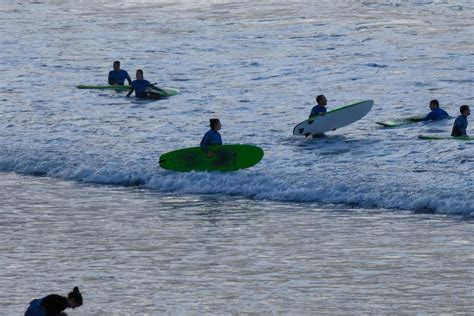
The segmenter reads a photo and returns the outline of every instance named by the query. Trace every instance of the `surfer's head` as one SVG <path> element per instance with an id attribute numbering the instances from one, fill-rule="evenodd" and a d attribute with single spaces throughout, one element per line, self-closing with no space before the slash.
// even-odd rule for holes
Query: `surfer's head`
<path id="1" fill-rule="evenodd" d="M 435 99 L 433 100 L 431 100 L 429 104 L 430 109 L 433 110 L 439 108 L 439 101 Z"/>
<path id="2" fill-rule="evenodd" d="M 316 100 L 317 104 L 323 107 L 327 105 L 327 100 L 325 96 L 323 95 L 318 95 L 316 98 Z"/>
<path id="3" fill-rule="evenodd" d="M 114 61 L 113 66 L 114 71 L 119 71 L 120 69 L 120 61 Z"/>
<path id="4" fill-rule="evenodd" d="M 68 300 L 68 307 L 73 308 L 73 309 L 82 305 L 83 303 L 83 299 L 78 287 L 74 287 L 73 291 L 71 291 L 68 295 L 67 302 Z"/>
<path id="5" fill-rule="evenodd" d="M 464 116 L 466 117 L 470 115 L 470 109 L 468 105 L 462 105 L 460 108 L 460 113 Z"/>
<path id="6" fill-rule="evenodd" d="M 136 72 L 136 76 L 137 80 L 139 80 L 143 79 L 143 70 L 139 69 L 137 69 Z"/>
<path id="7" fill-rule="evenodd" d="M 216 130 L 216 131 L 221 129 L 221 124 L 219 119 L 215 118 L 211 119 L 210 120 L 210 127 L 211 129 Z"/>

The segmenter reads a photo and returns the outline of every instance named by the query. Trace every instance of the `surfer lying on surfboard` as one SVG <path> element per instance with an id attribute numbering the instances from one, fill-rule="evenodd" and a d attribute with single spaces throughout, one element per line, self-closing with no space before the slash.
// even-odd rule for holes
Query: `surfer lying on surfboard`
<path id="1" fill-rule="evenodd" d="M 219 119 L 213 118 L 215 119 L 210 119 L 210 131 L 206 132 L 201 141 L 200 146 L 204 152 L 206 152 L 208 157 L 212 157 L 214 154 L 213 152 L 209 150 L 208 146 L 213 145 L 222 145 L 222 141 L 220 133 L 218 132 L 221 128 L 221 124 Z"/>
<path id="2" fill-rule="evenodd" d="M 127 93 L 126 97 L 130 97 L 130 96 L 135 90 L 135 96 L 138 98 L 143 98 L 158 99 L 162 97 L 162 94 L 166 95 L 166 91 L 152 85 L 149 81 L 144 79 L 143 70 L 139 69 L 136 72 L 136 79 L 131 83 L 131 87 L 129 92 Z M 155 93 L 149 90 L 157 91 Z"/>
<path id="3" fill-rule="evenodd" d="M 427 116 L 420 120 L 422 121 L 434 121 L 443 119 L 449 117 L 449 114 L 445 111 L 439 107 L 439 101 L 435 99 L 431 100 L 429 104 L 429 108 L 431 109 L 431 112 L 426 115 Z"/>

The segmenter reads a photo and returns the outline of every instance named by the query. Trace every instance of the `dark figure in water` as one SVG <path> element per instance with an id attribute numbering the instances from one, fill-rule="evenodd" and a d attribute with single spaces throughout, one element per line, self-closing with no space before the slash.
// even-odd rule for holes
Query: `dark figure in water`
<path id="1" fill-rule="evenodd" d="M 215 154 L 213 152 L 209 150 L 208 146 L 211 145 L 222 145 L 222 141 L 220 133 L 218 132 L 221 128 L 221 124 L 219 119 L 210 119 L 210 127 L 211 129 L 207 132 L 206 132 L 201 141 L 200 146 L 205 153 L 209 156 L 207 157 L 211 157 Z"/>
<path id="2" fill-rule="evenodd" d="M 109 72 L 108 79 L 109 86 L 110 85 L 124 85 L 125 80 L 127 80 L 129 85 L 130 85 L 132 81 L 127 71 L 120 69 L 120 61 L 114 61 L 113 66 L 113 70 Z"/>
<path id="3" fill-rule="evenodd" d="M 420 121 L 433 121 L 442 119 L 447 118 L 449 117 L 448 113 L 439 107 L 439 101 L 437 100 L 431 100 L 429 106 L 431 110 L 431 112 L 424 118 Z"/>
<path id="4" fill-rule="evenodd" d="M 467 118 L 470 114 L 470 109 L 468 105 L 463 105 L 460 107 L 460 111 L 461 115 L 457 117 L 453 125 L 451 136 L 457 137 L 460 136 L 467 136 L 466 130 L 468 125 L 468 121 Z"/>
<path id="5" fill-rule="evenodd" d="M 129 97 L 135 90 L 135 95 L 137 98 L 158 99 L 162 98 L 166 93 L 165 91 L 153 85 L 148 81 L 144 79 L 143 70 L 139 69 L 136 72 L 136 79 L 132 82 L 130 90 L 125 97 Z M 154 91 L 150 91 L 151 88 Z"/>
<path id="6" fill-rule="evenodd" d="M 325 96 L 323 95 L 318 95 L 316 98 L 317 105 L 312 108 L 311 112 L 309 117 L 312 118 L 311 117 L 319 115 L 324 116 L 327 111 L 326 107 L 327 103 L 327 100 Z"/>
<path id="7" fill-rule="evenodd" d="M 67 308 L 75 308 L 81 306 L 83 302 L 82 296 L 78 288 L 79 287 L 74 287 L 73 291 L 68 294 L 67 298 L 60 295 L 54 294 L 49 295 L 39 299 L 35 299 L 31 301 L 29 306 L 26 312 L 25 311 L 25 316 L 50 316 L 67 315 L 63 311 Z"/>

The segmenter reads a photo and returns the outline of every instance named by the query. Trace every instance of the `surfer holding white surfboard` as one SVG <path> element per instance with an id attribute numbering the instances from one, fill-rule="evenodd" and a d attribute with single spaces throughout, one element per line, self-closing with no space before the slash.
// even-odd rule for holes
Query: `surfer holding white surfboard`
<path id="1" fill-rule="evenodd" d="M 319 115 L 324 116 L 327 111 L 326 104 L 327 106 L 327 100 L 325 96 L 323 95 L 319 95 L 316 97 L 316 101 L 317 105 L 313 107 L 309 116 L 309 118 Z"/>
<path id="2" fill-rule="evenodd" d="M 293 130 L 293 135 L 303 136 L 308 137 L 308 136 L 319 137 L 325 133 L 348 125 L 357 121 L 366 115 L 372 107 L 374 102 L 371 100 L 356 102 L 328 111 L 326 110 L 327 100 L 324 95 L 320 95 L 316 98 L 317 104 L 312 110 L 309 118 L 306 120 L 296 125 Z"/>

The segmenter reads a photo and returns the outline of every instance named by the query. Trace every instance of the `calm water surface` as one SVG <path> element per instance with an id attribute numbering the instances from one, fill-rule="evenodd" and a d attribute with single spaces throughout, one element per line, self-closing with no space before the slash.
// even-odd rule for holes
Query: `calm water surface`
<path id="1" fill-rule="evenodd" d="M 2 202 L 2 218 L 0 222 L 0 304 L 3 315 L 21 314 L 32 297 L 53 292 L 65 293 L 77 284 L 84 292 L 85 305 L 69 315 L 194 314 L 238 314 L 242 313 L 305 314 L 468 314 L 472 311 L 474 271 L 473 260 L 474 225 L 471 220 L 431 214 L 415 214 L 407 211 L 371 210 L 310 204 L 277 203 L 219 196 L 182 196 L 162 194 L 143 189 L 84 185 L 38 177 L 0 174 L 0 198 Z"/>

